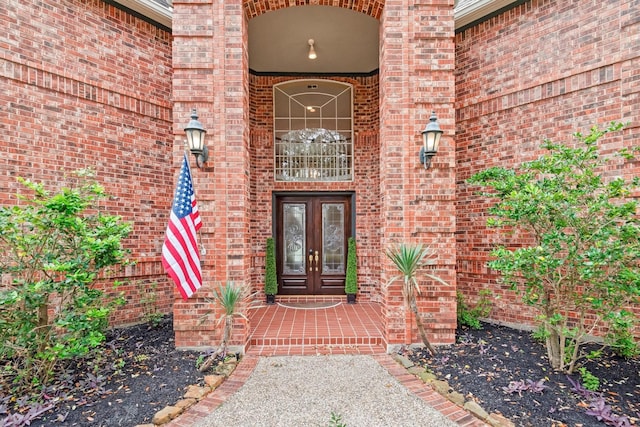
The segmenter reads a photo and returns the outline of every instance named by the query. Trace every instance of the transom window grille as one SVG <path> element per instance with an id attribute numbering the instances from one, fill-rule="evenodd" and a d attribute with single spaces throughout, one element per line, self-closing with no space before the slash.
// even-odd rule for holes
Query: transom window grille
<path id="1" fill-rule="evenodd" d="M 349 181 L 353 180 L 352 105 L 352 85 L 328 80 L 298 80 L 274 85 L 274 164 L 276 181 Z"/>

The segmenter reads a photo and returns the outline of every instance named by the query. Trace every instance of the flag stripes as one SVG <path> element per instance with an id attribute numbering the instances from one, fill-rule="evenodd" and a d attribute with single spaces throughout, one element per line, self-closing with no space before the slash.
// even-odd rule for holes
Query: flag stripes
<path id="1" fill-rule="evenodd" d="M 193 295 L 202 284 L 202 275 L 200 261 L 200 254 L 198 249 L 196 232 L 202 225 L 193 188 L 187 157 L 185 154 L 177 184 L 172 208 L 170 213 L 170 217 L 162 250 L 162 262 L 165 270 L 175 283 L 183 299 L 187 299 Z"/>

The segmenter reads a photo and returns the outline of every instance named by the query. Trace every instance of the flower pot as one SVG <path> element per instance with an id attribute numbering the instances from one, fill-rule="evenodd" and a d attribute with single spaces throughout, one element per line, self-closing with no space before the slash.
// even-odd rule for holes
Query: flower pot
<path id="1" fill-rule="evenodd" d="M 267 294 L 266 297 L 266 303 L 270 305 L 275 304 L 275 295 L 271 295 Z"/>
<path id="2" fill-rule="evenodd" d="M 355 304 L 356 302 L 356 294 L 347 294 L 347 303 L 350 304 Z"/>

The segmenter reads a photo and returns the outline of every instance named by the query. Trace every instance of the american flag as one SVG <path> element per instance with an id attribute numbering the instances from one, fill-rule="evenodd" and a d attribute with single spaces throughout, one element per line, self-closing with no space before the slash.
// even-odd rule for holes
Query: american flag
<path id="1" fill-rule="evenodd" d="M 167 273 L 173 280 L 182 296 L 186 301 L 202 284 L 202 278 L 199 252 L 196 237 L 196 232 L 202 225 L 195 196 L 187 157 L 185 153 L 176 188 L 165 239 L 162 250 L 162 263 Z"/>

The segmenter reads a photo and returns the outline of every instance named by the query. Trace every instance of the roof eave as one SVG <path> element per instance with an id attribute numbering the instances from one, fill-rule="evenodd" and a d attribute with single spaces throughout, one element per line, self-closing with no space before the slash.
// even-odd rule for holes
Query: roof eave
<path id="1" fill-rule="evenodd" d="M 518 1 L 519 0 L 478 0 L 480 1 L 471 2 L 464 4 L 456 8 L 454 17 L 456 30 L 466 26 L 476 21 L 478 21 L 489 15 Z"/>
<path id="2" fill-rule="evenodd" d="M 112 0 L 115 2 L 142 15 L 143 16 L 168 28 L 172 28 L 172 7 L 164 6 L 153 0 Z"/>
<path id="3" fill-rule="evenodd" d="M 516 2 L 517 0 L 479 0 L 477 1 L 464 3 L 456 7 L 454 16 L 456 29 L 464 27 Z M 172 28 L 172 8 L 169 6 L 164 6 L 153 0 L 112 0 L 168 28 Z"/>

